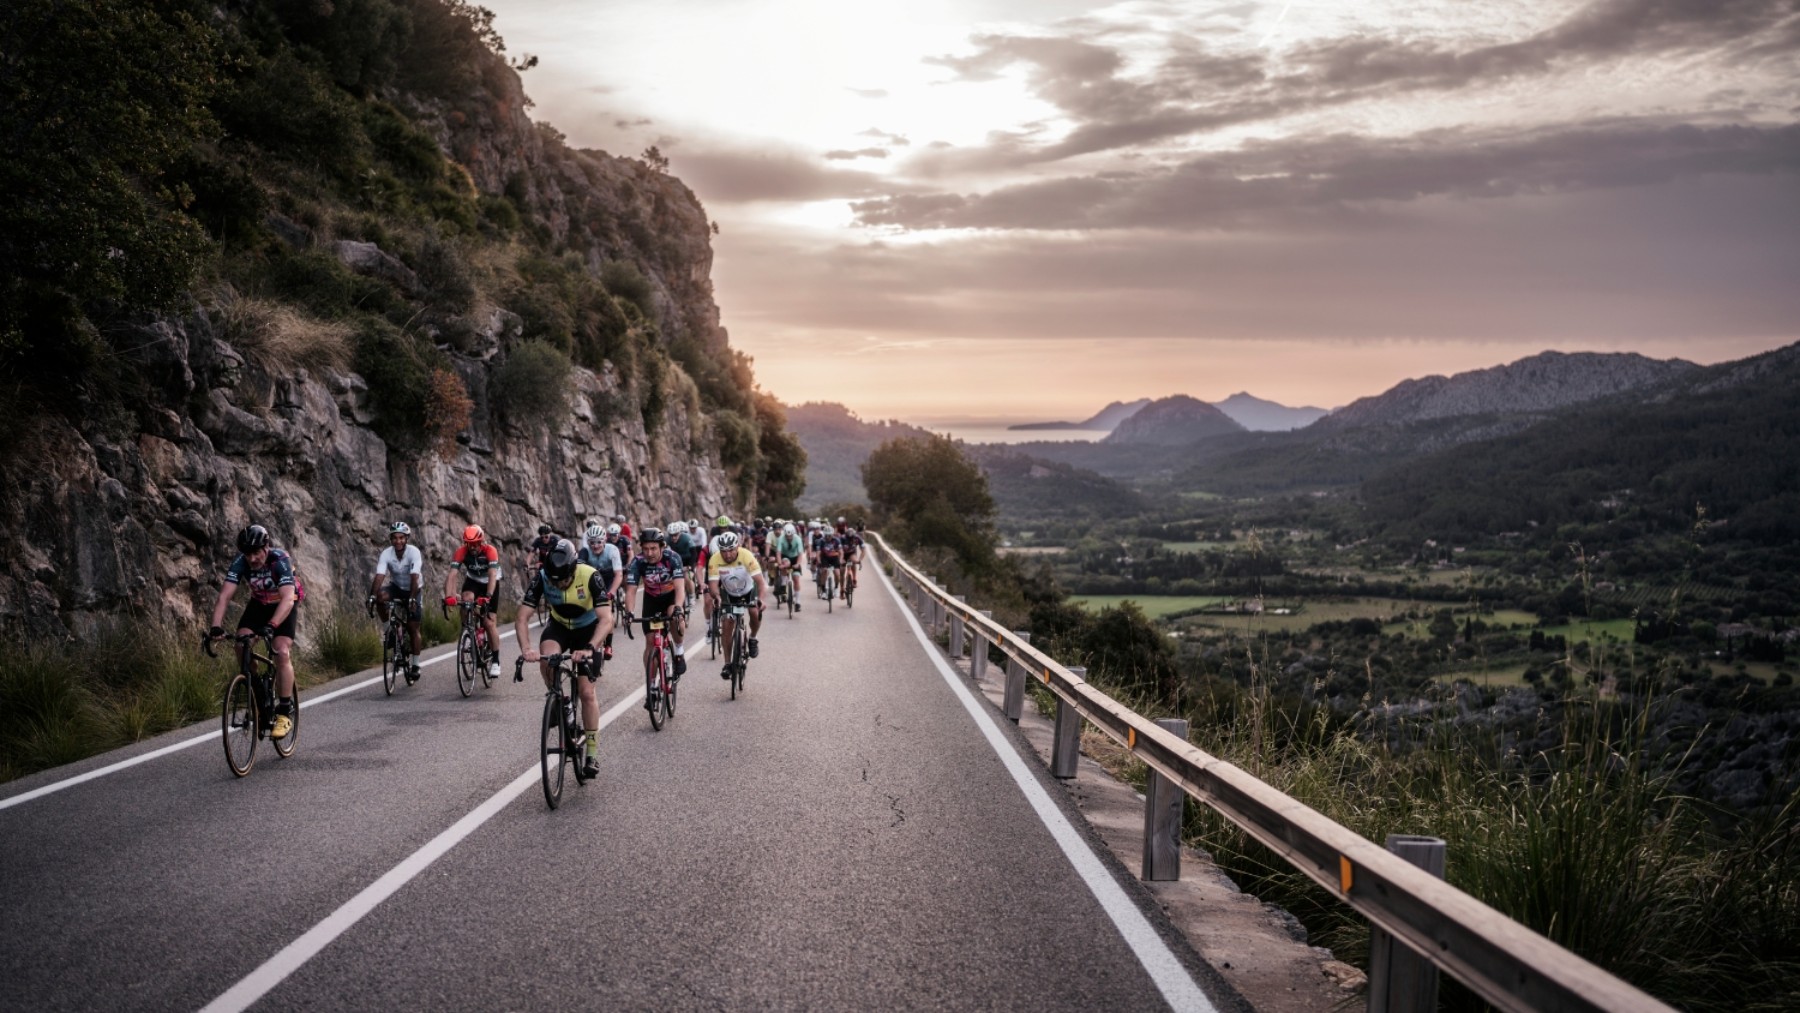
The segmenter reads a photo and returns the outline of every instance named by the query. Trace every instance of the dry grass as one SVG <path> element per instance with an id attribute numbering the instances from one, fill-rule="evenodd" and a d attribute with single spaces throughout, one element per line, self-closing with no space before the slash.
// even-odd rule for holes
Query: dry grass
<path id="1" fill-rule="evenodd" d="M 227 339 L 252 362 L 269 372 L 278 373 L 296 368 L 347 367 L 352 358 L 354 327 L 346 322 L 318 320 L 307 315 L 295 307 L 270 300 L 243 296 L 229 290 L 220 294 L 216 304 Z"/>

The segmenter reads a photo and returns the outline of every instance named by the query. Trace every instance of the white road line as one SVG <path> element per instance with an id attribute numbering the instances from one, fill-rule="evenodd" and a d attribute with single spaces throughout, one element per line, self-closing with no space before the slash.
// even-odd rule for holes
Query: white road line
<path id="1" fill-rule="evenodd" d="M 219 736 L 209 732 L 103 767 L 0 800 L 0 810 L 6 809 L 188 748 L 209 741 L 217 741 Z M 381 682 L 382 678 L 378 676 L 313 698 L 304 699 L 301 704 L 301 710 L 363 689 Z M 451 645 L 445 653 L 420 663 L 422 668 L 454 656 L 455 646 Z M 501 633 L 501 640 L 514 636 L 515 630 L 509 629 Z"/>
<path id="2" fill-rule="evenodd" d="M 1176 1010 L 1216 1013 L 1215 1007 L 1174 954 L 1041 786 L 1007 738 L 998 728 L 985 701 L 979 701 L 935 646 L 880 566 L 874 567 L 914 633 L 1042 821 L 1172 1008 Z"/>
<path id="3" fill-rule="evenodd" d="M 248 1008 L 469 835 L 535 783 L 540 775 L 538 762 L 313 927 L 206 1006 L 200 1013 L 232 1013 Z M 640 686 L 603 715 L 598 726 L 603 729 L 641 700 L 645 690 Z"/>

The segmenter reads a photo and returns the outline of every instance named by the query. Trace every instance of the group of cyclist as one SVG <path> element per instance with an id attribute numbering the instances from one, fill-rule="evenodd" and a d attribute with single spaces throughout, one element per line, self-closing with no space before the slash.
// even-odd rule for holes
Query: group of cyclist
<path id="1" fill-rule="evenodd" d="M 820 596 L 826 593 L 825 570 L 839 571 L 838 592 L 848 600 L 865 547 L 860 530 L 840 516 L 836 521 L 791 521 L 765 517 L 741 525 L 722 515 L 707 529 L 694 519 L 634 532 L 622 515 L 606 523 L 588 521 L 574 540 L 543 524 L 518 561 L 525 580 L 515 630 L 526 662 L 536 662 L 548 688 L 554 676 L 546 657 L 572 653 L 587 679 L 576 679 L 585 736 L 584 777 L 597 774 L 598 701 L 594 686 L 602 661 L 612 659 L 615 622 L 660 619 L 668 623 L 673 640 L 673 677 L 685 674 L 685 626 L 696 587 L 709 630 L 718 615 L 721 644 L 734 645 L 736 615 L 741 611 L 749 621 L 748 658 L 756 657 L 766 598 L 785 601 L 797 591 L 800 576 L 810 567 Z M 207 638 L 221 639 L 225 612 L 240 584 L 249 584 L 252 598 L 237 622 L 239 637 L 260 634 L 270 638 L 278 672 L 270 735 L 285 738 L 293 716 L 293 646 L 297 604 L 305 598 L 290 554 L 273 545 L 267 528 L 253 523 L 238 533 L 238 555 L 224 575 Z M 406 522 L 395 522 L 386 530 L 388 543 L 377 559 L 366 607 L 385 624 L 395 608 L 401 608 L 412 660 L 404 674 L 409 684 L 418 680 L 424 586 L 423 557 Z M 444 606 L 478 609 L 490 643 L 499 643 L 496 614 L 502 571 L 499 551 L 479 524 L 469 524 L 448 565 L 443 590 Z M 530 645 L 529 626 L 542 613 L 544 621 L 535 649 Z M 728 646 L 725 679 L 742 659 L 732 657 Z M 497 658 L 489 662 L 489 677 L 501 674 Z"/>

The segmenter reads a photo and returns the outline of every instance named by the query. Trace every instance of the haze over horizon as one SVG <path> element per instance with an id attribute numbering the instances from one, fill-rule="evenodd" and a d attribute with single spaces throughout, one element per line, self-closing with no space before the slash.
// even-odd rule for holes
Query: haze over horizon
<path id="1" fill-rule="evenodd" d="M 1501 0 L 1488 4 L 1375 0 L 1358 4 L 931 0 L 843 5 L 817 0 L 625 0 L 597 10 L 559 0 L 493 2 L 509 51 L 542 57 L 524 79 L 537 113 L 579 145 L 633 156 L 655 143 L 719 223 L 713 279 L 733 345 L 756 358 L 758 382 L 787 402 L 841 401 L 866 418 L 1081 419 L 1111 401 L 1183 393 L 1214 402 L 1240 390 L 1288 405 L 1340 406 L 1414 377 L 1496 366 L 1544 351 L 1626 351 L 1713 364 L 1800 340 L 1800 0 Z"/>

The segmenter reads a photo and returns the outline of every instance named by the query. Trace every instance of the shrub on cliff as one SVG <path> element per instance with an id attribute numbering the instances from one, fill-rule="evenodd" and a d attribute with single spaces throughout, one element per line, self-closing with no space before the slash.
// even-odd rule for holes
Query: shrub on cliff
<path id="1" fill-rule="evenodd" d="M 491 403 L 509 418 L 519 422 L 553 424 L 567 414 L 573 364 L 563 351 L 543 341 L 527 341 L 515 348 L 494 374 L 490 383 Z"/>
<path id="2" fill-rule="evenodd" d="M 413 450 L 422 449 L 426 441 L 425 423 L 427 418 L 432 364 L 442 362 L 442 353 L 423 348 L 420 343 L 383 320 L 369 321 L 358 335 L 354 366 L 368 384 L 374 411 L 372 428 L 392 446 Z"/>

